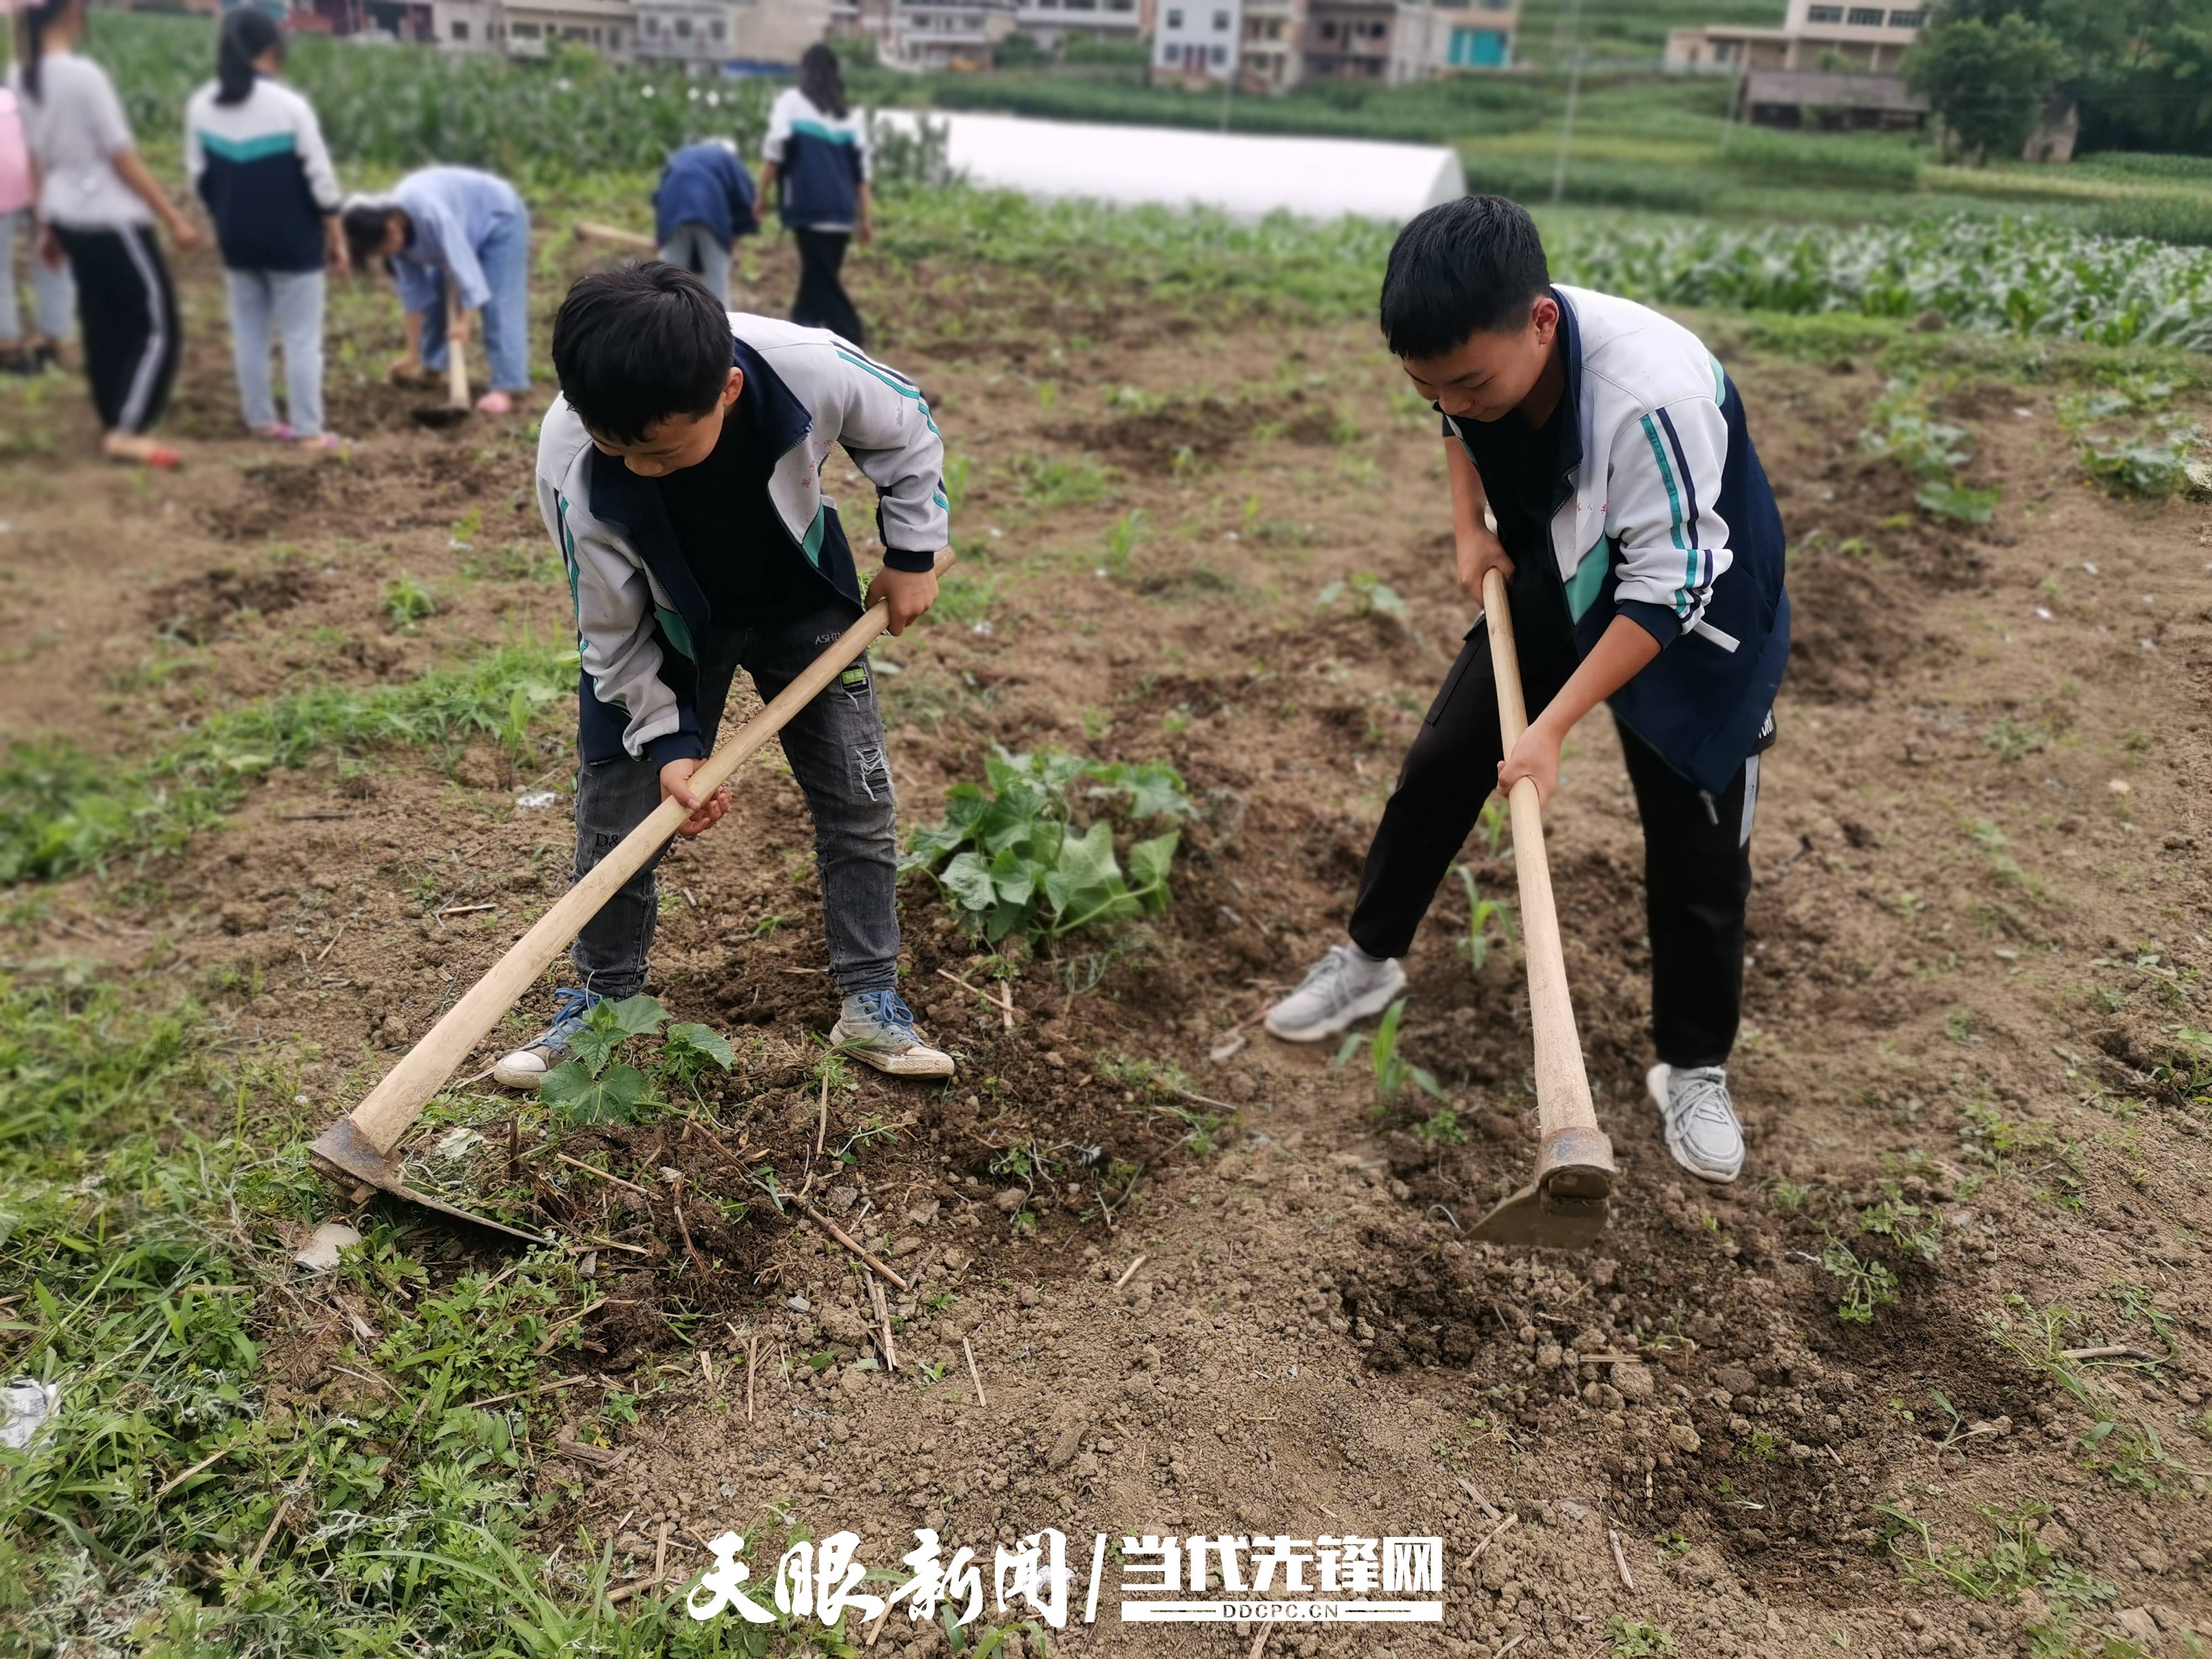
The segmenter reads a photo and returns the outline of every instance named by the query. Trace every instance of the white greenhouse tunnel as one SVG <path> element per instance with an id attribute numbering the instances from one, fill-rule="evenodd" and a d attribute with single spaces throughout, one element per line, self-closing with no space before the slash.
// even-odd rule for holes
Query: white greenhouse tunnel
<path id="1" fill-rule="evenodd" d="M 1451 149 L 1361 140 L 1212 133 L 1186 129 L 1056 122 L 1002 115 L 890 110 L 874 112 L 874 119 L 911 133 L 921 118 L 947 131 L 947 163 L 976 185 L 1016 191 L 1040 199 L 1083 198 L 1118 205 L 1204 206 L 1246 220 L 1282 210 L 1320 221 L 1352 216 L 1398 222 L 1466 192 L 1460 160 Z"/>

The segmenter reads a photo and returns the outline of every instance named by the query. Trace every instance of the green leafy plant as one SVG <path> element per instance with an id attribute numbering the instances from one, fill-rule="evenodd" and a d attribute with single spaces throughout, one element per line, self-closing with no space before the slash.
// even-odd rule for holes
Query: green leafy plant
<path id="1" fill-rule="evenodd" d="M 1070 459 L 1035 455 L 1017 458 L 1012 467 L 1022 495 L 1035 507 L 1044 509 L 1086 505 L 1097 501 L 1105 493 L 1109 480 L 1107 471 L 1087 454 Z"/>
<path id="2" fill-rule="evenodd" d="M 1398 1050 L 1407 1000 L 1400 997 L 1387 1006 L 1373 1034 L 1354 1033 L 1347 1035 L 1333 1063 L 1340 1069 L 1364 1048 L 1367 1051 L 1375 1091 L 1376 1112 L 1386 1112 L 1395 1104 L 1409 1084 L 1442 1103 L 1448 1097 L 1431 1073 L 1407 1062 Z"/>
<path id="3" fill-rule="evenodd" d="M 1419 1142 L 1433 1146 L 1466 1145 L 1468 1138 L 1457 1113 L 1449 1106 L 1440 1108 L 1427 1119 L 1414 1126 L 1413 1133 Z"/>
<path id="4" fill-rule="evenodd" d="M 1117 579 L 1127 575 L 1134 550 L 1142 537 L 1146 516 L 1143 508 L 1136 508 L 1117 519 L 1107 531 L 1105 562 L 1103 568 L 1106 574 Z"/>
<path id="5" fill-rule="evenodd" d="M 1676 1653 L 1675 1643 L 1668 1630 L 1640 1620 L 1633 1620 L 1618 1614 L 1612 1619 L 1608 1626 L 1610 1659 L 1663 1659 Z"/>
<path id="6" fill-rule="evenodd" d="M 915 833 L 901 869 L 927 871 L 969 928 L 994 945 L 1009 938 L 1037 943 L 1159 912 L 1171 901 L 1168 878 L 1181 834 L 1173 829 L 1127 844 L 1126 872 L 1115 848 L 1113 822 L 1103 815 L 1080 830 L 1073 820 L 1079 799 L 1108 804 L 1134 822 L 1187 818 L 1194 810 L 1180 775 L 1166 765 L 1096 762 L 1055 750 L 1016 755 L 1003 751 L 986 762 L 986 782 L 962 782 L 947 792 L 945 820 Z"/>
<path id="7" fill-rule="evenodd" d="M 1471 969 L 1479 975 L 1486 963 L 1491 944 L 1490 932 L 1494 924 L 1503 943 L 1510 946 L 1515 939 L 1513 913 L 1506 901 L 1480 897 L 1472 869 L 1463 864 L 1454 866 L 1466 892 L 1470 909 L 1467 934 L 1455 945 L 1468 957 Z"/>
<path id="8" fill-rule="evenodd" d="M 2194 422 L 2176 417 L 2122 434 L 2084 434 L 2076 452 L 2089 481 L 2109 493 L 2157 498 L 2212 490 L 2212 464 L 2202 456 L 2203 433 Z"/>
<path id="9" fill-rule="evenodd" d="M 411 575 L 404 574 L 385 583 L 380 606 L 394 628 L 410 632 L 419 623 L 435 613 L 437 608 L 434 592 Z"/>
<path id="10" fill-rule="evenodd" d="M 1328 611 L 1340 600 L 1348 600 L 1350 615 L 1358 619 L 1379 612 L 1401 620 L 1406 611 L 1406 600 L 1393 588 L 1373 573 L 1361 572 L 1327 584 L 1316 597 L 1316 610 Z"/>
<path id="11" fill-rule="evenodd" d="M 1885 1263 L 1871 1257 L 1862 1260 L 1840 1239 L 1832 1239 L 1823 1250 L 1819 1264 L 1837 1280 L 1842 1297 L 1836 1308 L 1839 1318 L 1850 1323 L 1870 1324 L 1880 1310 L 1897 1304 L 1897 1282 L 1894 1273 Z"/>
<path id="12" fill-rule="evenodd" d="M 702 1024 L 681 1023 L 672 1025 L 644 1068 L 615 1058 L 617 1054 L 636 1041 L 653 1037 L 668 1020 L 667 1012 L 656 999 L 641 994 L 617 1001 L 606 1000 L 595 1004 L 569 1042 L 574 1058 L 550 1069 L 540 1081 L 539 1095 L 568 1123 L 635 1122 L 665 1099 L 660 1085 L 669 1083 L 691 1091 L 710 1066 L 727 1071 L 735 1061 L 729 1042 Z"/>

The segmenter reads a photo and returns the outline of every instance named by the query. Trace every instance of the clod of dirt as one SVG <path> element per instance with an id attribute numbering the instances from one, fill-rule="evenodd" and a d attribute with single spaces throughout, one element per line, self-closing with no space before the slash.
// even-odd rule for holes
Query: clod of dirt
<path id="1" fill-rule="evenodd" d="M 180 579 L 155 588 L 147 605 L 147 616 L 159 633 L 193 646 L 207 644 L 244 615 L 271 616 L 320 596 L 324 585 L 318 576 L 286 567 L 244 573 L 224 566 L 199 577 Z"/>

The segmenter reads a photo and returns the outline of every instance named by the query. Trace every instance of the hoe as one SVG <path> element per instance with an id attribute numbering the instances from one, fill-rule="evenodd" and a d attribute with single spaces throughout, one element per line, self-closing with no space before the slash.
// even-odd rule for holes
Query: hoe
<path id="1" fill-rule="evenodd" d="M 1532 1178 L 1527 1185 L 1499 1203 L 1470 1231 L 1473 1237 L 1498 1243 L 1557 1249 L 1585 1249 L 1595 1243 L 1604 1229 L 1615 1164 L 1609 1140 L 1597 1124 L 1579 1045 L 1546 854 L 1538 791 L 1533 780 L 1516 781 L 1509 798 L 1529 991 L 1540 1138 Z M 1498 694 L 1503 752 L 1510 753 L 1527 726 L 1513 629 L 1504 577 L 1493 568 L 1484 579 L 1484 611 Z"/>
<path id="2" fill-rule="evenodd" d="M 419 407 L 412 412 L 417 424 L 434 428 L 444 428 L 458 425 L 467 418 L 472 408 L 465 353 L 456 332 L 461 312 L 458 296 L 458 284 L 449 278 L 447 283 L 447 403 Z"/>
<path id="3" fill-rule="evenodd" d="M 538 1244 L 539 1237 L 471 1212 L 410 1188 L 392 1154 L 429 1100 L 600 908 L 670 839 L 688 814 L 679 801 L 666 799 L 529 929 L 346 1116 L 326 1129 L 308 1148 L 314 1164 L 360 1204 L 377 1189 L 463 1222 Z M 879 601 L 701 767 L 691 780 L 702 798 L 716 790 L 880 635 L 888 623 L 887 606 Z M 939 573 L 953 562 L 950 549 L 937 556 Z"/>

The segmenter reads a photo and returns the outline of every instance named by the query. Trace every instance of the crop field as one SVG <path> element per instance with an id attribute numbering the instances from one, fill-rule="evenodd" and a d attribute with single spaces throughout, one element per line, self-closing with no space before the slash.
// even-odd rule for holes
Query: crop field
<path id="1" fill-rule="evenodd" d="M 1730 1071 L 1751 1144 L 1743 1181 L 1707 1189 L 1677 1171 L 1643 1095 L 1649 1004 L 1640 833 L 1610 726 L 1578 730 L 1547 827 L 1584 1054 L 1623 1176 L 1596 1250 L 1540 1257 L 1466 1242 L 1463 1227 L 1525 1176 L 1536 1133 L 1511 836 L 1487 814 L 1421 929 L 1403 1008 L 1349 1052 L 1277 1044 L 1255 1018 L 1342 930 L 1375 817 L 1474 611 L 1456 586 L 1435 418 L 1376 342 L 1370 313 L 1387 231 L 1036 206 L 957 187 L 893 190 L 851 280 L 877 355 L 920 380 L 946 438 L 958 564 L 929 619 L 874 653 L 910 865 L 901 887 L 908 996 L 962 1066 L 948 1087 L 894 1084 L 831 1053 L 818 889 L 798 789 L 773 748 L 738 776 L 731 817 L 664 865 L 653 980 L 540 1099 L 470 1077 L 545 1018 L 550 976 L 427 1113 L 404 1148 L 416 1186 L 555 1240 L 509 1252 L 382 1199 L 355 1212 L 312 1171 L 305 1144 L 368 1090 L 567 886 L 574 784 L 571 600 L 532 500 L 530 420 L 424 431 L 376 371 L 398 346 L 398 307 L 368 282 L 335 296 L 329 398 L 349 453 L 322 463 L 240 439 L 218 264 L 204 250 L 177 262 L 187 341 L 170 477 L 104 467 L 79 385 L 0 380 L 0 1375 L 51 1413 L 24 1449 L 0 1450 L 0 1651 L 50 1656 L 966 1654 L 2179 1656 L 2211 1641 L 2212 1311 L 2212 599 L 2202 253 L 2002 213 L 1813 229 L 1559 209 L 1541 216 L 1559 276 L 1632 292 L 1691 321 L 1740 385 L 1789 529 L 1796 643 L 1759 802 L 1743 1036 Z M 1387 1627 L 1091 1625 L 995 1603 L 974 1623 L 696 1622 L 684 1610 L 724 1530 L 745 1533 L 757 1588 L 785 1545 L 848 1529 L 893 1573 L 921 1526 L 982 1553 L 1057 1528 L 1081 1576 L 1094 1534 L 1441 1536 L 1443 1622 Z M 646 224 L 649 177 L 611 152 L 533 184 L 536 355 L 564 285 L 601 258 L 571 221 Z M 796 263 L 773 237 L 741 260 L 743 302 L 780 313 Z M 292 1264 L 316 1223 L 346 1215 L 364 1237 L 329 1273 Z M 867 486 L 838 455 L 825 478 L 869 563 Z M 348 183 L 416 153 L 355 138 Z"/>

